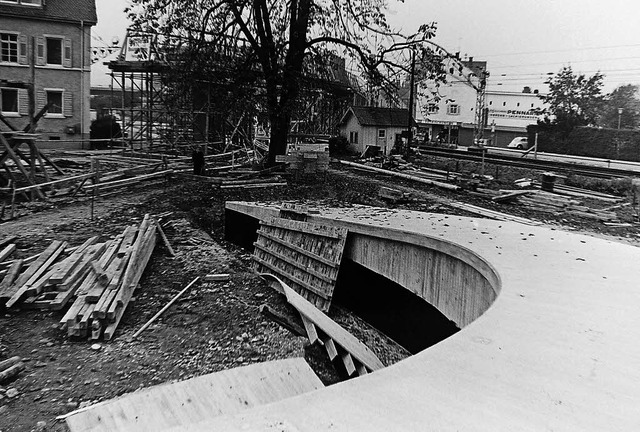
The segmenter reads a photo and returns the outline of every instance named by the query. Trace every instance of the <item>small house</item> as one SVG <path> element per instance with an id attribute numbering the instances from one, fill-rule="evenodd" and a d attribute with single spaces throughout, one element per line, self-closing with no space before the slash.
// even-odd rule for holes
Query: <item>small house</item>
<path id="1" fill-rule="evenodd" d="M 347 138 L 350 150 L 362 154 L 369 148 L 376 148 L 383 154 L 389 154 L 396 144 L 406 133 L 409 122 L 409 113 L 407 109 L 370 107 L 351 107 L 342 118 L 339 126 L 341 135 Z"/>

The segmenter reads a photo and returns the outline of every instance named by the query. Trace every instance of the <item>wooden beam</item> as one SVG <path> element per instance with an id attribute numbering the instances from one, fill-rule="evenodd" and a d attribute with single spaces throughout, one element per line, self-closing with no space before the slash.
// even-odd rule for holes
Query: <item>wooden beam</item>
<path id="1" fill-rule="evenodd" d="M 14 151 L 12 147 L 0 133 L 0 140 L 5 147 L 6 152 L 16 165 L 18 169 L 25 177 L 30 184 L 35 185 L 32 175 L 26 170 L 19 158 Z M 38 196 L 42 199 L 46 199 L 46 198 L 40 189 L 36 188 L 36 192 Z"/>
<path id="2" fill-rule="evenodd" d="M 314 324 L 307 318 L 303 315 L 301 315 L 301 318 L 309 340 L 312 345 L 320 340 L 316 329 Z"/>
<path id="3" fill-rule="evenodd" d="M 163 242 L 169 253 L 172 257 L 176 256 L 175 252 L 172 247 L 169 241 L 159 223 L 156 222 L 156 228 Z"/>
<path id="4" fill-rule="evenodd" d="M 307 337 L 307 333 L 303 327 L 296 322 L 296 317 L 299 321 L 299 318 L 292 315 L 281 313 L 272 309 L 268 305 L 264 304 L 259 307 L 260 313 L 281 326 L 290 331 L 294 335 L 303 337 Z"/>
<path id="5" fill-rule="evenodd" d="M 178 293 L 159 311 L 138 330 L 134 333 L 132 337 L 135 338 L 138 336 L 156 320 L 160 316 L 174 303 L 200 279 L 201 278 L 197 277 L 189 283 L 185 288 Z"/>
<path id="6" fill-rule="evenodd" d="M 336 345 L 353 356 L 353 359 L 365 365 L 369 370 L 374 371 L 385 367 L 379 359 L 369 348 L 295 291 L 276 276 L 268 274 L 260 274 L 268 280 L 275 280 L 280 284 L 286 296 L 288 302 L 300 312 L 303 322 L 307 321 L 315 326 L 319 329 L 318 333 L 322 333 L 321 338 L 325 345 L 329 344 L 327 350 L 331 350 L 330 357 L 333 353 L 333 349 L 332 344 Z M 337 357 L 337 350 L 335 354 Z"/>
<path id="7" fill-rule="evenodd" d="M 15 244 L 11 244 L 7 246 L 1 251 L 0 252 L 0 262 L 2 262 L 6 260 L 16 249 L 16 245 Z"/>
<path id="8" fill-rule="evenodd" d="M 320 339 L 321 339 L 329 357 L 331 361 L 335 360 L 338 356 L 338 351 L 336 346 L 334 340 L 330 337 L 326 335 L 322 335 Z"/>

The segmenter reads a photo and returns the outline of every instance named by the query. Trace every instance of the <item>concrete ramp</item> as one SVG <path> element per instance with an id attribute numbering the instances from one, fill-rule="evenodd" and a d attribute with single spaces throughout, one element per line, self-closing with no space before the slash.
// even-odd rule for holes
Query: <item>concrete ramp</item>
<path id="1" fill-rule="evenodd" d="M 247 409 L 284 399 L 315 390 L 324 386 L 303 358 L 294 358 L 250 365 L 210 374 L 175 383 L 158 385 L 89 407 L 71 414 L 66 419 L 71 432 L 148 432 L 158 432 L 178 426 L 187 427 L 191 424 L 204 422 L 220 415 L 235 414 Z"/>

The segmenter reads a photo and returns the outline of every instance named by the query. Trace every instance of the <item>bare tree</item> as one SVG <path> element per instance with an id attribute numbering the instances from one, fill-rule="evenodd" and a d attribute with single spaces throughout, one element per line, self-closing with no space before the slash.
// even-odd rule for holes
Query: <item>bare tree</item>
<path id="1" fill-rule="evenodd" d="M 391 28 L 386 20 L 387 0 L 132 0 L 132 7 L 127 10 L 135 28 L 161 33 L 168 37 L 180 36 L 189 40 L 189 44 L 204 52 L 213 47 L 224 49 L 234 65 L 234 70 L 257 74 L 264 89 L 262 95 L 271 128 L 268 165 L 274 164 L 276 155 L 284 154 L 291 121 L 300 93 L 304 74 L 313 71 L 323 53 L 331 52 L 346 56 L 358 71 L 373 85 L 381 86 L 393 82 L 399 73 L 407 73 L 410 50 L 421 61 L 421 79 L 444 80 L 444 71 L 441 65 L 443 54 L 430 40 L 435 36 L 435 23 L 422 24 L 415 34 L 405 35 Z M 237 78 L 241 74 L 234 72 L 228 74 L 229 79 Z"/>

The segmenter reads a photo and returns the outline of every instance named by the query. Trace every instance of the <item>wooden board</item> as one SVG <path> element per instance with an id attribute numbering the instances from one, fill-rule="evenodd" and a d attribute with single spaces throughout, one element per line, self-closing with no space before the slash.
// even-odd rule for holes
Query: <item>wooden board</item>
<path id="1" fill-rule="evenodd" d="M 347 371 L 351 375 L 362 370 L 356 364 L 364 366 L 362 373 L 378 370 L 384 368 L 383 364 L 378 358 L 368 347 L 305 299 L 280 279 L 270 274 L 261 274 L 270 282 L 275 282 L 284 293 L 289 303 L 299 312 L 311 343 L 321 340 L 331 360 L 340 357 Z"/>
<path id="2" fill-rule="evenodd" d="M 261 222 L 257 240 L 254 244 L 254 269 L 258 272 L 271 273 L 283 278 L 289 285 L 318 308 L 325 311 L 329 310 L 346 239 L 347 229 L 331 227 L 308 222 L 278 218 L 272 218 Z"/>
<path id="3" fill-rule="evenodd" d="M 147 432 L 154 432 L 177 426 L 183 427 L 221 415 L 234 413 L 322 388 L 322 383 L 303 358 L 288 359 L 255 364 L 210 374 L 175 383 L 159 385 L 104 402 L 69 415 L 66 420 L 71 432 Z"/>

